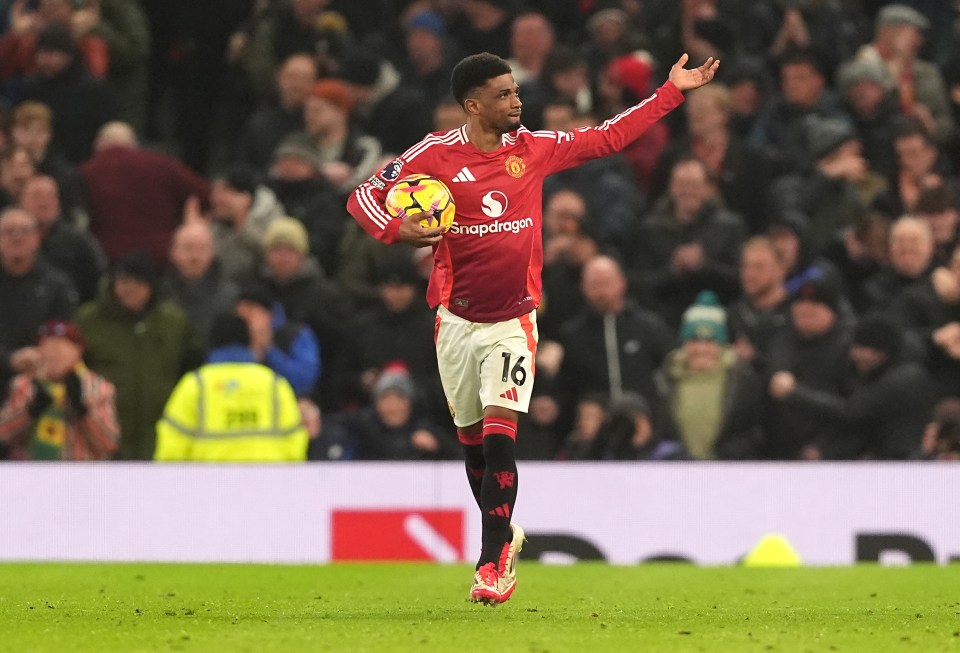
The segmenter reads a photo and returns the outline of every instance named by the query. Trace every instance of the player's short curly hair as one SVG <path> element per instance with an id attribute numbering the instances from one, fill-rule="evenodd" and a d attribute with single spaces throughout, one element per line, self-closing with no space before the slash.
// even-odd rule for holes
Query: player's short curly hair
<path id="1" fill-rule="evenodd" d="M 462 106 L 471 90 L 484 85 L 488 79 L 513 72 L 508 63 L 500 57 L 490 53 L 484 52 L 465 57 L 454 68 L 451 75 L 451 91 L 457 102 Z"/>

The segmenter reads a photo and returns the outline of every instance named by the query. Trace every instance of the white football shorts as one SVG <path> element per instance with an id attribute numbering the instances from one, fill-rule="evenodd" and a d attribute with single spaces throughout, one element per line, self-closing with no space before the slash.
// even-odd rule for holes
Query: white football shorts
<path id="1" fill-rule="evenodd" d="M 498 406 L 524 413 L 528 412 L 534 381 L 534 363 L 538 340 L 538 334 L 535 311 L 517 318 L 495 323 L 480 323 L 468 321 L 453 314 L 441 305 L 437 311 L 435 337 L 439 371 L 442 384 L 455 425 L 460 428 L 482 421 L 484 406 Z"/>

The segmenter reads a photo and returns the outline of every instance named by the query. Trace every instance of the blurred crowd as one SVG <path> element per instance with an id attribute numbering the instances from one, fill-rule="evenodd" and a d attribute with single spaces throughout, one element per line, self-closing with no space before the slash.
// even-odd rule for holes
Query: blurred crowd
<path id="1" fill-rule="evenodd" d="M 544 194 L 544 288 L 534 400 L 520 427 L 518 457 L 545 460 L 743 460 L 960 459 L 960 6 L 934 0 L 432 0 L 0 0 L 0 441 L 4 458 L 102 460 L 428 460 L 457 458 L 460 452 L 438 378 L 432 340 L 434 317 L 422 298 L 432 252 L 382 245 L 361 231 L 344 209 L 348 192 L 428 133 L 458 128 L 464 116 L 447 89 L 451 67 L 464 55 L 487 50 L 508 59 L 520 86 L 527 128 L 565 131 L 597 125 L 653 93 L 684 51 L 695 65 L 714 55 L 722 61 L 717 78 L 621 153 L 548 178 Z"/>

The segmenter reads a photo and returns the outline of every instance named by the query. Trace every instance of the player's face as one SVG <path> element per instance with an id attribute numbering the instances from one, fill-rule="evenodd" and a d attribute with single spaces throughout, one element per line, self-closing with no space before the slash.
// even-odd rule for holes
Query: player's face
<path id="1" fill-rule="evenodd" d="M 510 73 L 489 79 L 477 94 L 477 108 L 480 119 L 490 128 L 505 133 L 519 128 L 522 103 L 519 97 L 519 87 Z"/>

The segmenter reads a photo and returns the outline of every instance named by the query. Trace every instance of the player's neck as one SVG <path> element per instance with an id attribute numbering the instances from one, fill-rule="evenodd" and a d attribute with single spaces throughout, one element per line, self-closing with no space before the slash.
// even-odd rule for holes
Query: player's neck
<path id="1" fill-rule="evenodd" d="M 466 128 L 466 132 L 469 142 L 475 146 L 478 150 L 488 152 L 496 150 L 501 146 L 502 140 L 502 134 L 498 131 L 485 129 L 475 122 L 468 122 Z"/>

